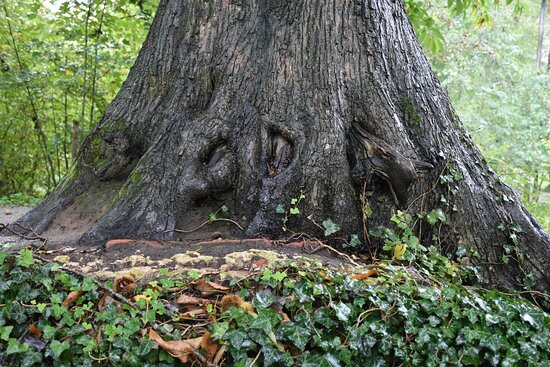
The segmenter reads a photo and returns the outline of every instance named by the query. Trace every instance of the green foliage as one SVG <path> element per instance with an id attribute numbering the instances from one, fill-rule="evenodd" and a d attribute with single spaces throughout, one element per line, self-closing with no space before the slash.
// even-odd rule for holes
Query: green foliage
<path id="1" fill-rule="evenodd" d="M 335 223 L 330 219 L 327 219 L 322 222 L 324 229 L 324 236 L 327 237 L 339 231 L 340 229 L 339 225 Z"/>
<path id="2" fill-rule="evenodd" d="M 284 205 L 279 203 L 275 209 L 275 212 L 284 216 L 282 219 L 283 226 L 283 230 L 288 231 L 287 224 L 291 216 L 296 216 L 300 214 L 300 210 L 298 206 L 302 200 L 306 198 L 305 194 L 301 190 L 299 195 L 296 197 L 292 197 L 290 200 L 290 205 L 288 210 L 286 210 Z"/>
<path id="3" fill-rule="evenodd" d="M 451 365 L 466 366 L 493 365 L 511 366 L 544 364 L 549 359 L 550 316 L 523 299 L 493 291 L 470 288 L 440 281 L 439 286 L 422 284 L 406 270 L 379 266 L 378 278 L 368 278 L 363 281 L 308 263 L 287 262 L 280 265 L 287 275 L 283 283 L 268 284 L 268 290 L 257 297 L 258 318 L 236 307 L 226 311 L 212 328 L 213 337 L 221 340 L 225 344 L 230 355 L 229 365 L 248 366 L 254 362 L 266 366 L 321 366 L 396 365 L 429 366 Z M 271 331 L 285 349 L 280 351 L 268 336 Z M 277 307 L 281 307 L 291 321 L 283 322 Z"/>
<path id="4" fill-rule="evenodd" d="M 86 366 L 99 365 L 100 361 L 113 365 L 136 366 L 176 366 L 175 360 L 168 361 L 158 349 L 153 349 L 151 340 L 141 336 L 140 331 L 149 321 L 162 316 L 164 312 L 164 305 L 159 300 L 160 292 L 149 289 L 144 293 L 151 298 L 150 303 L 140 305 L 150 310 L 148 319 L 139 319 L 135 317 L 137 311 L 124 306 L 120 311 L 114 303 L 106 306 L 104 310 L 98 312 L 95 307 L 100 297 L 98 286 L 89 278 L 81 279 L 60 270 L 57 264 L 36 262 L 29 250 L 22 250 L 18 256 L 9 256 L 5 253 L 0 253 L 0 331 L 0 365 L 40 366 L 45 365 L 66 366 L 71 365 Z M 83 293 L 69 309 L 62 304 L 70 291 L 79 290 Z M 29 334 L 30 324 L 42 332 L 41 338 Z M 99 338 L 93 337 L 102 334 Z"/>
<path id="5" fill-rule="evenodd" d="M 255 359 L 258 365 L 275 366 L 292 365 L 310 366 L 314 363 L 325 366 L 388 365 L 440 366 L 452 364 L 462 366 L 499 365 L 507 366 L 542 365 L 549 359 L 550 316 L 521 297 L 451 283 L 448 274 L 443 274 L 441 264 L 434 264 L 433 273 L 423 266 L 416 269 L 391 265 L 396 259 L 359 270 L 367 273 L 347 274 L 317 262 L 307 261 L 286 261 L 235 283 L 231 290 L 249 298 L 255 310 L 231 307 L 219 317 L 212 303 L 208 309 L 212 339 L 227 346 L 226 365 L 249 366 Z M 194 324 L 169 316 L 166 305 L 171 295 L 164 290 L 190 283 L 170 278 L 160 278 L 139 289 L 141 298 L 136 301 L 136 308 L 109 303 L 101 311 L 97 307 L 102 291 L 91 278 L 80 278 L 65 272 L 56 264 L 37 261 L 27 249 L 17 255 L 0 254 L 0 364 L 30 366 L 55 365 L 176 366 L 179 362 L 154 346 L 154 342 L 140 332 L 154 320 L 177 339 Z M 401 223 L 413 219 L 400 212 L 392 220 L 406 232 L 407 228 Z M 71 291 L 83 292 L 72 305 L 66 306 L 62 303 Z M 30 324 L 42 332 L 39 337 L 28 332 Z"/>
<path id="6" fill-rule="evenodd" d="M 548 115 L 550 96 L 550 73 L 537 73 L 535 59 L 537 24 L 540 1 L 523 1 L 523 13 L 520 18 L 511 8 L 502 8 L 492 14 L 496 21 L 493 29 L 472 27 L 472 20 L 468 18 L 447 18 L 445 9 L 433 10 L 445 19 L 448 26 L 446 33 L 446 52 L 431 56 L 432 64 L 439 78 L 448 91 L 459 116 L 480 148 L 488 163 L 505 182 L 520 192 L 523 201 L 548 232 L 550 228 L 548 194 L 544 195 L 544 188 L 550 184 L 550 168 Z"/>
<path id="7" fill-rule="evenodd" d="M 11 195 L 0 197 L 0 206 L 14 206 L 29 205 L 33 206 L 38 204 L 42 199 L 38 198 L 22 193 L 16 193 Z"/>
<path id="8" fill-rule="evenodd" d="M 427 51 L 431 53 L 439 53 L 444 49 L 445 39 L 443 30 L 447 27 L 445 18 L 449 16 L 456 18 L 465 19 L 476 27 L 487 26 L 491 28 L 494 26 L 491 12 L 500 8 L 502 4 L 513 7 L 514 14 L 518 15 L 522 12 L 525 0 L 447 0 L 447 2 L 428 0 L 404 0 L 406 10 L 419 40 Z"/>
<path id="9" fill-rule="evenodd" d="M 73 158 L 71 145 L 74 141 L 81 142 L 83 137 L 97 122 L 110 101 L 118 91 L 132 65 L 150 24 L 158 0 L 132 2 L 112 0 L 68 1 L 55 2 L 32 0 L 28 1 L 4 0 L 0 5 L 0 56 L 2 63 L 0 74 L 0 159 L 0 196 L 18 193 L 35 196 L 41 196 L 54 187 L 68 170 Z"/>

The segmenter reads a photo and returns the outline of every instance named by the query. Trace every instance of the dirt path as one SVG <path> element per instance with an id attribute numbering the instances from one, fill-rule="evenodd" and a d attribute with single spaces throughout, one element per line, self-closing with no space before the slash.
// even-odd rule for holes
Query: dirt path
<path id="1" fill-rule="evenodd" d="M 7 206 L 5 207 L 0 207 L 0 223 L 6 224 L 15 222 L 18 219 L 23 215 L 33 208 L 29 206 Z"/>

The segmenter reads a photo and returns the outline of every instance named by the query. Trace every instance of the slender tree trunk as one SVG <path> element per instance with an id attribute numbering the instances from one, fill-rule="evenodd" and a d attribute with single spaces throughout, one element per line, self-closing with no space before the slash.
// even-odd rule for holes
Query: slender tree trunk
<path id="1" fill-rule="evenodd" d="M 24 84 L 31 110 L 31 118 L 33 122 L 34 128 L 37 135 L 38 145 L 42 147 L 44 159 L 46 164 L 46 170 L 48 177 L 48 188 L 54 188 L 57 184 L 55 174 L 55 170 L 51 156 L 48 150 L 48 142 L 40 121 L 33 96 L 28 81 L 25 80 Z M 24 72 L 23 64 L 20 57 L 16 41 L 12 29 L 8 11 L 5 5 L 3 5 L 4 12 L 6 16 L 7 20 L 8 29 L 12 43 L 17 62 L 20 70 Z"/>
<path id="2" fill-rule="evenodd" d="M 537 71 L 540 72 L 542 67 L 542 53 L 544 38 L 544 33 L 545 21 L 547 6 L 547 0 L 541 0 L 541 6 L 539 18 L 539 28 L 537 48 Z"/>
<path id="3" fill-rule="evenodd" d="M 441 208 L 446 220 L 435 227 L 422 223 L 422 243 L 439 245 L 445 253 L 463 247 L 482 255 L 479 265 L 486 283 L 516 288 L 528 275 L 536 280 L 536 289 L 549 290 L 550 238 L 523 207 L 518 196 L 496 176 L 484 160 L 452 108 L 448 97 L 432 72 L 416 38 L 401 1 L 380 0 L 362 1 L 305 0 L 301 1 L 243 0 L 161 0 L 155 19 L 138 58 L 122 88 L 98 124 L 84 141 L 75 169 L 46 201 L 21 220 L 44 232 L 62 210 L 79 208 L 81 195 L 93 196 L 104 209 L 83 228 L 82 243 L 90 243 L 123 236 L 173 239 L 175 228 L 189 229 L 193 220 L 227 205 L 231 218 L 245 228 L 245 236 L 284 237 L 281 209 L 288 214 L 285 229 L 323 236 L 317 225 L 329 219 L 341 227 L 337 236 L 346 238 L 355 233 L 369 240 L 364 231 L 388 224 L 388 219 L 397 209 L 417 215 Z M 290 203 L 302 193 L 306 195 L 298 205 L 299 214 L 289 215 Z M 380 245 L 372 238 L 362 252 Z"/>
<path id="4" fill-rule="evenodd" d="M 97 61 L 98 51 L 98 45 L 100 41 L 99 39 L 102 33 L 103 17 L 104 19 L 105 7 L 106 6 L 105 1 L 102 4 L 102 9 L 100 15 L 98 27 L 97 32 L 97 38 L 94 47 L 94 63 L 92 77 L 92 85 L 90 115 L 90 123 L 93 124 L 94 120 L 94 113 L 96 88 L 97 74 L 97 66 L 98 59 Z"/>
<path id="5" fill-rule="evenodd" d="M 69 128 L 69 124 L 68 119 L 69 119 L 68 112 L 67 107 L 68 109 L 68 100 L 67 96 L 68 92 L 66 89 L 64 92 L 64 98 L 63 105 L 64 113 L 63 144 L 64 160 L 65 168 L 65 172 L 69 171 L 68 170 L 69 164 L 68 159 L 69 153 L 67 149 L 68 137 L 67 132 Z"/>
<path id="6" fill-rule="evenodd" d="M 73 157 L 77 158 L 75 153 L 76 151 L 75 146 L 78 147 L 81 141 L 81 138 L 85 129 L 85 118 L 87 95 L 87 80 L 88 58 L 88 41 L 89 21 L 91 13 L 92 5 L 92 0 L 89 0 L 85 19 L 84 38 L 84 45 L 83 52 L 84 50 L 83 67 L 83 75 L 82 90 L 81 94 L 82 98 L 81 107 L 81 112 L 80 121 L 78 125 L 73 123 Z M 78 141 L 74 141 L 76 135 Z"/>

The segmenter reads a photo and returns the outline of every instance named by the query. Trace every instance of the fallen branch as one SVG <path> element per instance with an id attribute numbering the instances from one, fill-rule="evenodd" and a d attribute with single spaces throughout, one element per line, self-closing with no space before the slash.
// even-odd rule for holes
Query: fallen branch
<path id="1" fill-rule="evenodd" d="M 323 242 L 316 238 L 313 239 L 323 248 L 325 248 L 348 260 L 351 264 L 355 266 L 360 267 L 361 265 L 356 262 L 348 255 L 337 250 L 330 246 L 323 243 Z"/>
<path id="2" fill-rule="evenodd" d="M 47 240 L 46 238 L 41 237 L 32 230 L 32 228 L 27 228 L 17 223 L 11 224 L 11 225 L 15 225 L 28 232 L 32 233 L 35 237 L 29 237 L 12 229 L 11 229 L 9 224 L 0 223 L 0 231 L 4 230 L 4 229 L 16 236 L 27 240 L 39 240 L 43 241 L 44 244 Z"/>

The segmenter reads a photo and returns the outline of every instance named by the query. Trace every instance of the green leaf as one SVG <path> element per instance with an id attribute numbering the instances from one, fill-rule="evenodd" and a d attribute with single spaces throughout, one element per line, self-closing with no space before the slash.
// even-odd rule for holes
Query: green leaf
<path id="1" fill-rule="evenodd" d="M 324 232 L 324 236 L 327 237 L 339 231 L 340 229 L 341 228 L 330 219 L 328 219 L 322 222 L 322 223 L 325 230 Z"/>
<path id="2" fill-rule="evenodd" d="M 3 264 L 5 260 L 8 255 L 8 253 L 0 251 L 0 265 L 4 265 Z"/>
<path id="3" fill-rule="evenodd" d="M 275 210 L 277 214 L 282 214 L 286 213 L 286 211 L 283 205 L 282 204 L 278 204 Z"/>
<path id="4" fill-rule="evenodd" d="M 273 295 L 271 293 L 265 292 L 261 292 L 261 291 L 255 294 L 254 298 L 253 303 L 255 307 L 266 308 L 267 308 L 273 303 L 275 299 Z"/>
<path id="5" fill-rule="evenodd" d="M 279 282 L 285 279 L 287 275 L 285 272 L 282 272 L 278 271 L 274 273 L 273 272 L 272 277 L 273 279 Z"/>
<path id="6" fill-rule="evenodd" d="M 351 237 L 350 242 L 350 246 L 355 247 L 357 247 L 361 245 L 362 244 L 360 240 L 359 239 L 357 234 L 352 234 Z"/>
<path id="7" fill-rule="evenodd" d="M 43 338 L 47 340 L 52 339 L 55 334 L 57 330 L 56 328 L 49 325 L 45 325 L 42 330 L 43 332 Z"/>
<path id="8" fill-rule="evenodd" d="M 9 337 L 10 334 L 13 329 L 13 326 L 9 325 L 7 326 L 0 326 L 0 339 L 6 341 L 8 341 Z"/>
<path id="9" fill-rule="evenodd" d="M 70 346 L 68 341 L 65 341 L 61 342 L 57 340 L 54 340 L 50 345 L 50 349 L 52 353 L 52 355 L 54 359 L 58 359 L 65 350 L 69 349 Z"/>
<path id="10" fill-rule="evenodd" d="M 252 328 L 259 329 L 263 330 L 266 334 L 272 331 L 272 325 L 271 320 L 267 317 L 268 316 L 264 314 L 262 315 L 258 315 L 258 316 L 253 322 L 250 327 Z"/>
<path id="11" fill-rule="evenodd" d="M 26 268 L 30 267 L 33 263 L 34 265 L 34 260 L 32 255 L 32 251 L 27 249 L 22 249 L 17 257 L 17 264 Z"/>
<path id="12" fill-rule="evenodd" d="M 348 321 L 349 317 L 351 313 L 351 309 L 347 304 L 340 302 L 336 304 L 331 304 L 331 307 L 336 311 L 336 315 L 338 319 L 345 322 Z"/>
<path id="13" fill-rule="evenodd" d="M 289 214 L 296 215 L 300 213 L 300 210 L 296 207 L 292 207 L 289 212 L 291 213 Z"/>
<path id="14" fill-rule="evenodd" d="M 88 277 L 85 277 L 82 284 L 82 291 L 86 292 L 91 291 L 97 290 L 98 288 L 97 284 L 94 282 L 92 278 Z"/>
<path id="15" fill-rule="evenodd" d="M 446 218 L 444 212 L 440 209 L 435 209 L 428 213 L 426 218 L 429 224 L 434 225 L 436 224 L 438 220 L 443 223 L 447 222 L 446 221 Z"/>

